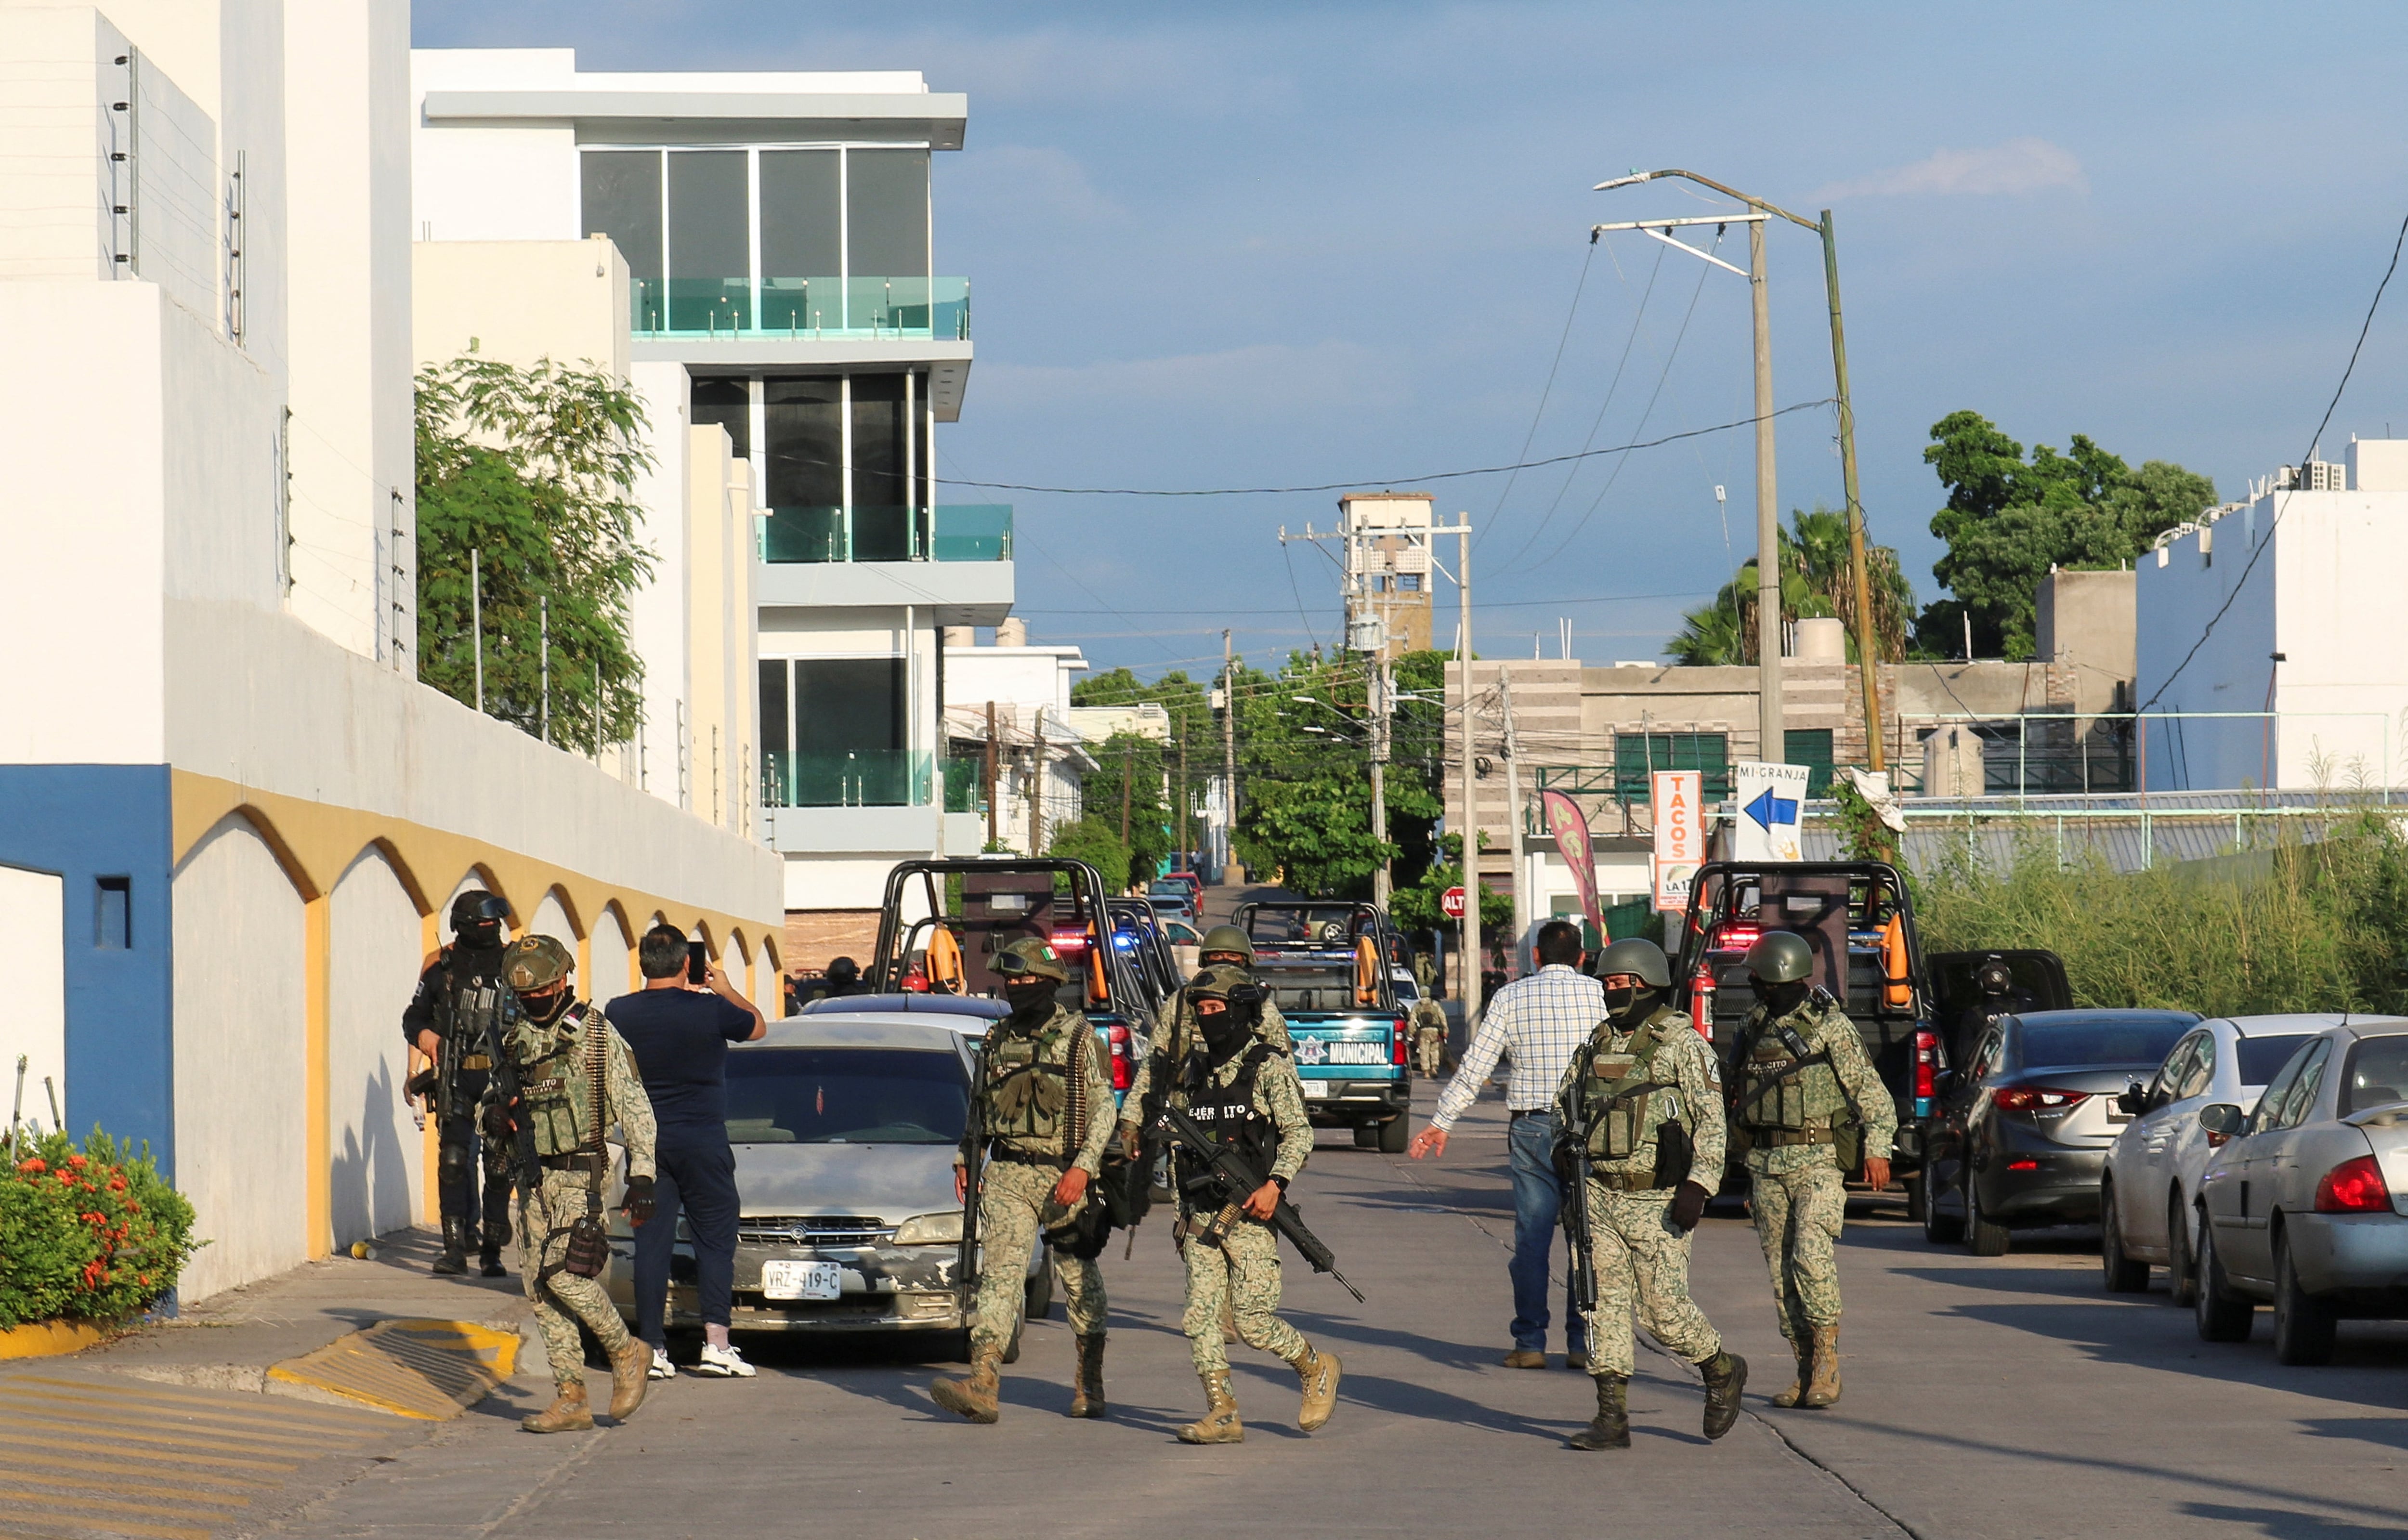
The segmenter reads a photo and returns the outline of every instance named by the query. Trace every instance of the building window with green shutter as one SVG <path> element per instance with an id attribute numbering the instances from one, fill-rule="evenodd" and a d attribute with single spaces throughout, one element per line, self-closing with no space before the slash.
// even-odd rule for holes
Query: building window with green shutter
<path id="1" fill-rule="evenodd" d="M 1727 797 L 1731 791 L 1727 734 L 1717 733 L 1616 734 L 1614 767 L 1615 796 L 1625 801 L 1645 802 L 1651 794 L 1650 774 L 1656 770 L 1694 770 L 1701 773 L 1701 793 L 1708 802 Z"/>
<path id="2" fill-rule="evenodd" d="M 1810 730 L 1789 729 L 1784 733 L 1784 763 L 1807 767 L 1810 772 L 1808 797 L 1816 799 L 1828 797 L 1833 776 L 1833 732 L 1828 729 Z"/>

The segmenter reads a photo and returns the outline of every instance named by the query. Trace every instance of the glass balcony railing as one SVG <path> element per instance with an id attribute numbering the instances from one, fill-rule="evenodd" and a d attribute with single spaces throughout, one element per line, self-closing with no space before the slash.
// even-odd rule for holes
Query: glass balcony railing
<path id="1" fill-rule="evenodd" d="M 638 335 L 720 338 L 906 338 L 968 340 L 969 335 L 969 282 L 966 278 L 857 277 L 765 277 L 757 286 L 746 277 L 638 278 L 631 287 L 631 330 Z"/>
<path id="2" fill-rule="evenodd" d="M 977 756 L 947 757 L 941 763 L 944 807 L 946 812 L 982 814 L 986 810 L 983 793 L 984 761 Z"/>
<path id="3" fill-rule="evenodd" d="M 770 563 L 917 561 L 989 562 L 1011 560 L 1012 505 L 969 505 L 914 509 L 898 506 L 777 506 L 759 521 L 758 559 Z"/>
<path id="4" fill-rule="evenodd" d="M 823 752 L 764 752 L 762 767 L 761 804 L 770 807 L 900 806 L 928 805 L 934 796 L 933 755 L 900 749 Z"/>

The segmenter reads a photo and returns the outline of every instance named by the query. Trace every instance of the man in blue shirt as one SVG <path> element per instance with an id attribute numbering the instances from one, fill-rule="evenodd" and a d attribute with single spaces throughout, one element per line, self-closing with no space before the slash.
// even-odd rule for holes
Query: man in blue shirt
<path id="1" fill-rule="evenodd" d="M 750 1377 L 756 1372 L 730 1343 L 733 1262 L 738 1233 L 738 1205 L 733 1151 L 726 1135 L 724 1066 L 728 1043 L 760 1039 L 767 1030 L 762 1012 L 735 991 L 715 962 L 707 968 L 704 987 L 687 984 L 689 941 L 678 930 L 664 924 L 648 931 L 638 946 L 644 990 L 611 1001 L 604 1013 L 633 1051 L 658 1125 L 654 1214 L 635 1231 L 635 1286 L 639 1334 L 652 1348 L 652 1378 L 667 1378 L 676 1374 L 666 1350 L 666 1300 L 673 1245 L 681 1210 L 693 1238 L 706 1344 L 693 1372 L 712 1376 Z"/>

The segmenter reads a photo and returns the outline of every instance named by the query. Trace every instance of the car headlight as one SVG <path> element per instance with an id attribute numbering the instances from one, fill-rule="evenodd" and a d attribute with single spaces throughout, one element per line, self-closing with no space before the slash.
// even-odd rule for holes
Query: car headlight
<path id="1" fill-rule="evenodd" d="M 962 1239 L 964 1217 L 960 1209 L 914 1217 L 906 1220 L 897 1229 L 894 1242 L 897 1246 L 939 1245 L 959 1245 Z"/>

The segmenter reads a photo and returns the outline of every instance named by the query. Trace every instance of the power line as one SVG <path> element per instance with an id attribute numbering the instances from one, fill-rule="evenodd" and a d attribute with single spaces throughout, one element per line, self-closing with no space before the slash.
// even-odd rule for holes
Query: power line
<path id="1" fill-rule="evenodd" d="M 1528 430 L 1516 457 L 1526 456 L 1542 420 L 1570 335 L 1598 243 L 1598 237 L 1593 232 L 1576 283 L 1575 289 L 1551 364 Z M 1518 478 L 1518 468 L 1511 475 L 1499 493 L 1488 522 L 1493 526 Z M 1485 529 L 1474 541 L 1475 549 L 1485 536 Z"/>
<path id="2" fill-rule="evenodd" d="M 1281 495 L 1357 489 L 1368 486 L 1399 486 L 1517 471 L 1651 448 L 1755 425 L 1761 419 L 1754 414 L 1729 421 L 1666 435 L 1657 438 L 1547 457 L 1515 463 L 1396 477 L 1367 477 L 1326 483 L 1294 486 L 1192 489 L 1146 489 L 1117 487 L 1066 487 L 947 478 L 952 485 L 1065 495 L 1100 495 L 1154 497 L 1201 497 L 1244 495 Z M 1763 421 L 1836 404 L 1836 397 L 1802 401 L 1764 415 Z"/>
<path id="3" fill-rule="evenodd" d="M 2404 216 L 2388 263 L 2369 307 L 2345 367 L 2300 463 L 2300 476 L 2304 476 L 2351 377 L 2383 296 L 2400 263 L 2403 243 L 2408 243 L 2408 216 Z M 2145 713 L 2175 683 L 2236 601 L 2288 507 L 2289 499 L 2277 496 L 2274 517 L 2269 520 L 2266 535 L 2257 541 L 2238 580 L 2182 661 L 2135 713 Z"/>

